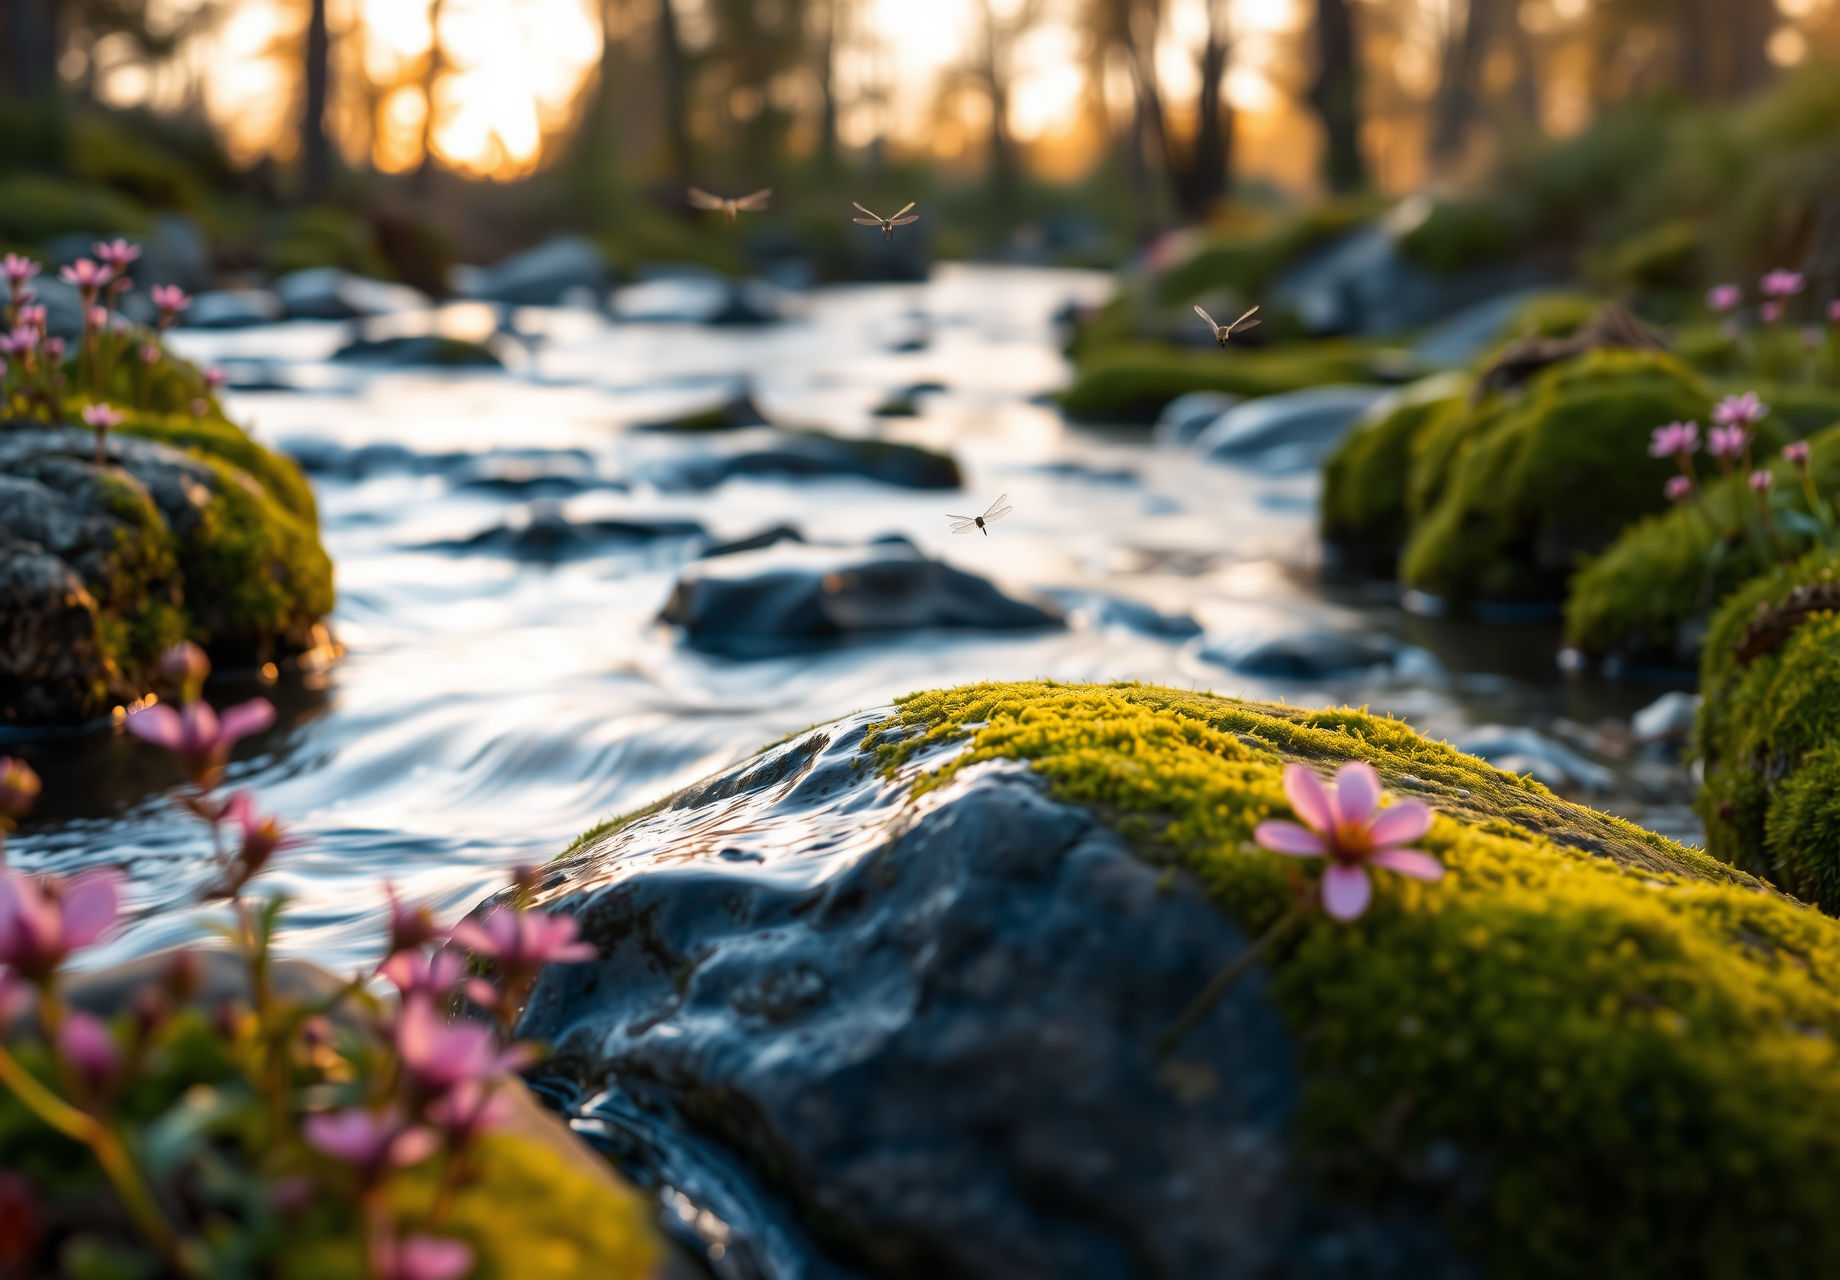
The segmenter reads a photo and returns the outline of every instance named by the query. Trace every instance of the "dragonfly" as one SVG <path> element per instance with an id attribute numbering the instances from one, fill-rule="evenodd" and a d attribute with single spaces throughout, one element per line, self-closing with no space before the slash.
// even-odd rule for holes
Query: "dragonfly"
<path id="1" fill-rule="evenodd" d="M 954 522 L 951 531 L 956 534 L 964 534 L 974 529 L 981 530 L 988 538 L 988 524 L 1008 514 L 1013 510 L 1012 506 L 1006 505 L 1008 501 L 1007 494 L 999 496 L 981 516 L 961 516 L 948 513 L 948 518 Z"/>
<path id="2" fill-rule="evenodd" d="M 913 208 L 916 202 L 909 202 L 892 217 L 884 218 L 856 202 L 852 201 L 853 206 L 869 216 L 853 218 L 855 224 L 867 226 L 878 226 L 882 229 L 884 241 L 891 240 L 894 227 L 907 225 L 918 220 L 919 215 L 903 216 L 909 210 Z"/>
<path id="3" fill-rule="evenodd" d="M 1260 320 L 1250 319 L 1260 308 L 1256 305 L 1232 323 L 1224 326 L 1216 323 L 1211 315 L 1199 305 L 1195 305 L 1194 310 L 1201 317 L 1213 334 L 1219 346 L 1226 347 L 1232 334 L 1258 325 Z"/>
<path id="4" fill-rule="evenodd" d="M 763 212 L 772 193 L 772 188 L 762 189 L 745 196 L 731 199 L 716 196 L 692 185 L 687 191 L 689 205 L 699 209 L 721 211 L 728 226 L 734 226 L 738 212 Z"/>

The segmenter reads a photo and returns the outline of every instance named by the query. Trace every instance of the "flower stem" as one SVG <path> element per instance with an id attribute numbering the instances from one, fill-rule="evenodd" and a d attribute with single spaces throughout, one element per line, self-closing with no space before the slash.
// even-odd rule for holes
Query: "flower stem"
<path id="1" fill-rule="evenodd" d="M 1167 1056 L 1255 961 L 1306 915 L 1309 907 L 1309 898 L 1301 893 L 1264 933 L 1222 969 L 1156 1041 L 1153 1051 L 1157 1057 Z"/>
<path id="2" fill-rule="evenodd" d="M 4 1083 L 28 1110 L 53 1129 L 89 1147 L 140 1231 L 164 1258 L 178 1266 L 182 1259 L 173 1233 L 132 1162 L 118 1135 L 99 1119 L 63 1101 L 22 1067 L 6 1048 L 0 1046 L 0 1083 Z"/>

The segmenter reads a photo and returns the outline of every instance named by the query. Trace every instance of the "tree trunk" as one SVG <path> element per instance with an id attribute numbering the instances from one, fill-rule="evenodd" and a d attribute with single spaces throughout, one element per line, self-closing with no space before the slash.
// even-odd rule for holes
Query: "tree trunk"
<path id="1" fill-rule="evenodd" d="M 444 66 L 444 60 L 439 31 L 444 0 L 431 0 L 430 15 L 431 41 L 423 84 L 425 112 L 420 141 L 421 155 L 412 183 L 413 190 L 419 195 L 425 194 L 436 166 L 433 150 L 435 126 L 435 93 L 437 82 Z"/>
<path id="2" fill-rule="evenodd" d="M 1193 155 L 1184 181 L 1179 185 L 1184 213 L 1192 220 L 1204 219 L 1217 201 L 1229 193 L 1233 123 L 1231 107 L 1222 99 L 1221 84 L 1231 53 L 1230 40 L 1217 15 L 1211 12 L 1208 37 L 1199 60 L 1200 85 L 1197 102 L 1198 119 Z"/>
<path id="3" fill-rule="evenodd" d="M 689 182 L 691 173 L 691 157 L 687 120 L 688 68 L 672 0 L 659 0 L 658 31 L 658 50 L 664 99 L 663 125 L 672 181 L 679 185 Z"/>
<path id="4" fill-rule="evenodd" d="M 1316 26 L 1317 72 L 1308 97 L 1321 122 L 1325 136 L 1324 172 L 1331 191 L 1342 194 L 1359 190 L 1367 185 L 1367 175 L 1360 149 L 1360 77 L 1350 0 L 1319 0 Z"/>
<path id="5" fill-rule="evenodd" d="M 9 0 L 7 34 L 10 50 L 11 94 L 22 101 L 50 97 L 57 85 L 56 67 L 60 46 L 58 28 L 58 0 Z"/>
<path id="6" fill-rule="evenodd" d="M 1727 101 L 1759 88 L 1772 75 L 1766 52 L 1767 39 L 1775 23 L 1775 7 L 1771 0 L 1677 0 L 1677 26 L 1680 43 L 1680 77 L 1689 94 L 1702 101 Z"/>
<path id="7" fill-rule="evenodd" d="M 991 112 L 988 141 L 988 159 L 992 189 L 1000 201 L 1007 202 L 1015 190 L 1014 156 L 1007 125 L 1009 102 L 1005 33 L 999 33 L 998 22 L 989 0 L 984 0 L 981 9 L 983 25 L 983 44 L 981 72 Z"/>
<path id="8" fill-rule="evenodd" d="M 307 36 L 304 76 L 305 84 L 305 109 L 301 135 L 303 166 L 302 198 L 309 203 L 324 199 L 330 181 L 330 150 L 325 128 L 325 113 L 328 89 L 329 65 L 329 38 L 325 0 L 312 0 Z"/>
<path id="9" fill-rule="evenodd" d="M 838 139 L 837 130 L 838 114 L 835 59 L 839 27 L 846 0 L 828 0 L 825 9 L 824 33 L 818 49 L 818 75 L 822 96 L 821 115 L 819 125 L 818 153 L 821 169 L 827 173 L 836 170 L 838 157 Z"/>

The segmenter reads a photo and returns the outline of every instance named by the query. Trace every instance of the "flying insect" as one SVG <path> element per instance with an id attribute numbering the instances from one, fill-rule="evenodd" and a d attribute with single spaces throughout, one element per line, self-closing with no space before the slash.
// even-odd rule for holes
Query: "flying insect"
<path id="1" fill-rule="evenodd" d="M 772 188 L 763 189 L 739 198 L 725 198 L 716 196 L 693 186 L 687 192 L 688 203 L 693 207 L 706 210 L 719 210 L 723 215 L 727 226 L 734 227 L 738 212 L 763 212 L 772 193 Z"/>
<path id="2" fill-rule="evenodd" d="M 912 223 L 918 220 L 919 215 L 903 216 L 909 210 L 913 208 L 916 202 L 910 202 L 890 218 L 884 218 L 853 200 L 852 205 L 869 217 L 859 217 L 851 219 L 858 225 L 871 226 L 878 226 L 882 229 L 884 241 L 891 240 L 894 228 Z"/>
<path id="3" fill-rule="evenodd" d="M 1007 494 L 999 496 L 981 516 L 963 516 L 948 514 L 948 518 L 954 522 L 951 531 L 955 534 L 967 533 L 975 529 L 983 532 L 985 536 L 989 536 L 988 525 L 1013 511 L 1013 506 L 1007 505 Z"/>
<path id="4" fill-rule="evenodd" d="M 1232 335 L 1258 325 L 1261 321 L 1249 318 L 1260 309 L 1256 305 L 1239 318 L 1228 325 L 1218 325 L 1210 314 L 1199 305 L 1195 305 L 1194 309 L 1213 334 L 1218 345 L 1223 348 L 1227 346 Z"/>

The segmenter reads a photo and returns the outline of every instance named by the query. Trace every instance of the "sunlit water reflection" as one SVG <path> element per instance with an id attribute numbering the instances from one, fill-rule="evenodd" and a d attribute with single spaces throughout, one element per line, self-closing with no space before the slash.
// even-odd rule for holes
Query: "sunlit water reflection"
<path id="1" fill-rule="evenodd" d="M 1629 714 L 1661 690 L 1561 680 L 1552 627 L 1492 628 L 1407 619 L 1381 593 L 1317 588 L 1314 472 L 1271 475 L 1210 465 L 1133 432 L 1072 428 L 1034 398 L 1065 382 L 1054 313 L 1105 296 L 1108 280 L 1088 273 L 948 267 L 926 286 L 847 287 L 813 294 L 801 320 L 757 329 L 613 324 L 587 312 L 519 311 L 512 373 L 368 371 L 327 361 L 349 332 L 323 323 L 180 337 L 190 355 L 265 360 L 295 390 L 238 393 L 231 410 L 264 440 L 299 450 L 401 445 L 410 464 L 316 478 L 327 545 L 338 567 L 340 662 L 322 678 L 288 676 L 268 692 L 283 709 L 279 726 L 241 752 L 235 774 L 301 837 L 265 880 L 295 900 L 284 949 L 341 968 L 375 957 L 383 879 L 454 914 L 492 888 L 512 864 L 549 857 L 597 819 L 642 805 L 791 731 L 922 688 L 981 679 L 1144 680 L 1308 703 L 1370 703 L 1441 737 L 1478 723 L 1549 726 Z M 654 619 L 697 542 L 670 538 L 550 564 L 417 548 L 523 520 L 555 501 L 571 519 L 674 518 L 698 522 L 719 540 L 789 522 L 814 542 L 894 534 L 1014 592 L 1074 591 L 1142 603 L 1201 624 L 1201 638 L 1146 636 L 1077 607 L 1069 630 L 1045 634 L 925 633 L 767 661 L 731 662 L 691 652 Z M 188 905 L 208 878 L 206 840 L 166 802 L 177 775 L 153 748 L 109 732 L 19 744 L 47 776 L 46 804 L 11 846 L 19 866 L 62 870 L 111 861 L 130 872 L 136 921 L 98 962 L 193 937 L 209 922 Z M 919 492 L 854 480 L 734 479 L 709 492 L 665 492 L 650 480 L 671 459 L 718 445 L 712 438 L 626 430 L 697 407 L 745 386 L 774 420 L 949 448 L 967 476 L 968 493 Z M 1325 629 L 1387 634 L 1428 651 L 1384 678 L 1305 682 L 1250 679 L 1203 655 L 1265 638 Z M 1598 801 L 1674 834 L 1693 835 L 1684 777 L 1673 767 L 1606 759 L 1619 787 Z M 512 485 L 463 484 L 507 451 L 525 451 L 520 466 L 568 473 L 574 497 Z M 987 537 L 952 537 L 944 513 L 978 509 L 1004 491 L 1017 509 Z M 930 382 L 947 389 L 920 397 L 919 418 L 875 419 L 870 411 L 896 390 Z M 212 686 L 221 701 L 252 695 L 258 684 L 230 676 Z"/>

